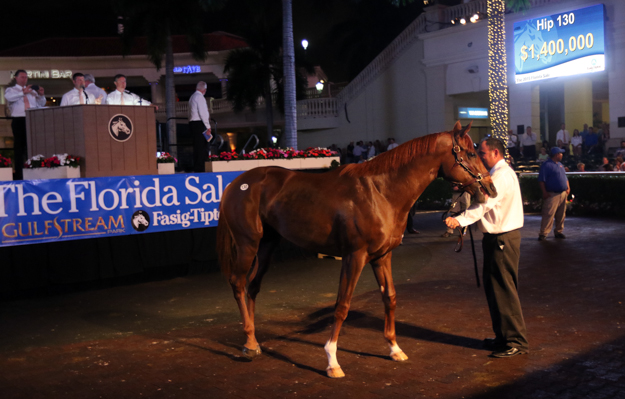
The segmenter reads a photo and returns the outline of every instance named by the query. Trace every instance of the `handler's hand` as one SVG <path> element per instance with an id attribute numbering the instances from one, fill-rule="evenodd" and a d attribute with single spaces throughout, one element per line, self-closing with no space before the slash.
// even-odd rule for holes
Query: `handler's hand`
<path id="1" fill-rule="evenodd" d="M 453 217 L 449 217 L 445 219 L 445 223 L 449 228 L 454 229 L 460 226 L 459 222 L 454 218 Z"/>

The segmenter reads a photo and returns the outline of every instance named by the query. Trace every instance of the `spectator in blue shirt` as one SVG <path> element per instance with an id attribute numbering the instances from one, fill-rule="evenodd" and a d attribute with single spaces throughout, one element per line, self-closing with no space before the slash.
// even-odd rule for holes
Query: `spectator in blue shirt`
<path id="1" fill-rule="evenodd" d="M 585 146 L 587 150 L 587 153 L 592 153 L 597 152 L 598 148 L 599 148 L 598 143 L 599 143 L 598 139 L 599 139 L 598 135 L 595 133 L 593 128 L 589 126 L 589 132 L 585 140 Z"/>
<path id="2" fill-rule="evenodd" d="M 555 230 L 555 237 L 563 239 L 566 238 L 563 232 L 566 208 L 566 202 L 570 189 L 569 183 L 565 173 L 565 169 L 561 162 L 565 150 L 558 147 L 552 147 L 550 153 L 550 158 L 541 165 L 538 178 L 543 198 L 541 227 L 538 240 L 541 241 L 545 240 L 553 226 L 554 218 L 556 223 Z"/>

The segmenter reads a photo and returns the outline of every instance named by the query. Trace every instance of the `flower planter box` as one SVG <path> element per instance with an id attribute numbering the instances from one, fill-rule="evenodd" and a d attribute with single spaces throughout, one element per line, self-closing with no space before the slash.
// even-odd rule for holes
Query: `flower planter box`
<path id="1" fill-rule="evenodd" d="M 13 171 L 11 167 L 0 167 L 0 181 L 12 181 L 13 179 Z"/>
<path id="2" fill-rule="evenodd" d="M 38 180 L 59 179 L 80 178 L 80 168 L 76 167 L 64 166 L 52 168 L 23 168 L 23 176 L 24 180 Z"/>
<path id="3" fill-rule="evenodd" d="M 313 158 L 305 158 L 301 159 L 301 169 L 319 169 L 330 168 L 332 161 L 335 160 L 340 163 L 340 157 L 334 156 L 335 157 Z"/>
<path id="4" fill-rule="evenodd" d="M 272 166 L 276 166 L 285 168 L 290 169 L 301 169 L 301 159 L 297 158 L 290 159 L 258 159 L 259 167 Z"/>
<path id="5" fill-rule="evenodd" d="M 160 175 L 169 174 L 175 174 L 175 163 L 157 163 L 158 170 L 158 174 Z"/>
<path id="6" fill-rule="evenodd" d="M 252 169 L 259 166 L 258 164 L 258 160 L 236 160 L 232 161 L 214 161 L 205 163 L 205 172 L 217 172 L 240 171 L 244 171 Z"/>
<path id="7" fill-rule="evenodd" d="M 320 169 L 329 168 L 333 160 L 340 162 L 340 157 L 336 156 L 335 157 L 313 158 L 272 159 L 245 160 L 219 161 L 206 162 L 206 172 L 246 171 L 256 167 L 275 166 L 296 170 L 299 169 Z"/>

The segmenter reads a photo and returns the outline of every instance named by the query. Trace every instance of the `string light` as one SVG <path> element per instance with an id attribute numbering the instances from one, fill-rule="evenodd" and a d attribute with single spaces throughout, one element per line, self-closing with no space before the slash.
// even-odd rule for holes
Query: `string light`
<path id="1" fill-rule="evenodd" d="M 505 0 L 487 0 L 488 30 L 488 42 L 489 46 L 488 55 L 489 68 L 488 71 L 490 110 L 490 119 L 494 137 L 504 140 L 504 148 L 507 147 L 508 136 L 507 132 L 508 126 L 508 103 L 507 80 L 507 68 L 505 42 Z M 506 158 L 509 162 L 509 155 L 506 148 Z"/>

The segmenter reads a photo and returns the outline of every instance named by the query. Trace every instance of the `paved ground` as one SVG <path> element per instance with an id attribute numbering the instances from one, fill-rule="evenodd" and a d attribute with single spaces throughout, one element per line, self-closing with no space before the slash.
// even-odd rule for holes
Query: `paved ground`
<path id="1" fill-rule="evenodd" d="M 266 278 L 259 298 L 257 334 L 265 353 L 251 363 L 239 355 L 244 340 L 236 305 L 222 275 L 212 274 L 34 299 L 0 301 L 0 398 L 24 398 L 336 398 L 625 398 L 625 292 L 624 235 L 623 220 L 568 218 L 566 224 L 567 240 L 536 241 L 539 216 L 525 216 L 520 271 L 520 291 L 532 353 L 509 359 L 491 359 L 481 347 L 481 339 L 492 335 L 483 291 L 476 288 L 469 241 L 460 255 L 453 252 L 454 240 L 439 238 L 443 231 L 439 213 L 420 213 L 414 218 L 421 234 L 408 236 L 394 254 L 394 275 L 398 292 L 397 326 L 399 343 L 410 359 L 403 363 L 391 362 L 382 334 L 383 308 L 372 273 L 364 271 L 339 343 L 339 361 L 347 375 L 343 380 L 325 378 L 326 359 L 322 346 L 327 339 L 341 262 L 328 259 L 316 259 L 292 249 L 283 249 Z M 478 262 L 481 262 L 481 233 L 477 233 Z"/>

